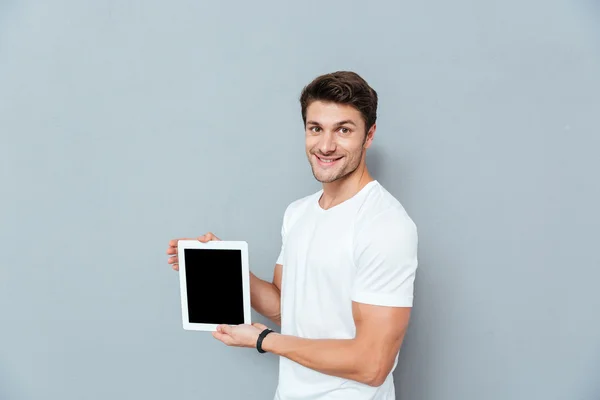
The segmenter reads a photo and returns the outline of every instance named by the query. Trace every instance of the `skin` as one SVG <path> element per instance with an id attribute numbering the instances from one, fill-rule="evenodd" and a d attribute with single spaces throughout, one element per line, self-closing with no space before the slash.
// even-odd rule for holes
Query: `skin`
<path id="1" fill-rule="evenodd" d="M 354 339 L 306 339 L 272 332 L 264 339 L 262 346 L 264 350 L 290 359 L 307 367 L 329 375 L 350 379 L 372 386 L 380 386 L 391 372 L 396 355 L 401 347 L 409 321 L 411 307 L 386 307 L 352 302 L 352 308 L 356 331 Z M 329 209 L 351 198 L 373 179 L 366 167 L 366 150 L 371 146 L 376 130 L 375 124 L 367 131 L 362 115 L 352 106 L 320 101 L 314 101 L 307 109 L 305 129 L 306 154 L 314 176 L 323 185 L 323 194 L 318 203 L 324 209 Z M 251 273 L 250 280 L 252 308 L 276 324 L 280 325 L 280 302 L 282 265 L 276 263 L 272 282 L 263 281 Z M 251 325 L 219 325 L 213 337 L 228 346 L 255 348 L 259 334 L 268 327 L 256 323 Z M 167 262 L 178 271 L 177 241 L 182 239 L 170 240 L 167 254 L 172 255 Z M 210 232 L 197 239 L 202 242 L 220 239 Z M 323 160 L 335 160 L 329 164 Z"/>

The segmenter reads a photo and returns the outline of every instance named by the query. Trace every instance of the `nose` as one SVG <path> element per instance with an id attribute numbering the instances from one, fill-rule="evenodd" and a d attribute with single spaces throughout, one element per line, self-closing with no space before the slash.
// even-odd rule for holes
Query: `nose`
<path id="1" fill-rule="evenodd" d="M 319 149 L 321 153 L 326 154 L 334 152 L 336 149 L 336 145 L 334 132 L 326 131 L 321 136 L 319 144 Z"/>

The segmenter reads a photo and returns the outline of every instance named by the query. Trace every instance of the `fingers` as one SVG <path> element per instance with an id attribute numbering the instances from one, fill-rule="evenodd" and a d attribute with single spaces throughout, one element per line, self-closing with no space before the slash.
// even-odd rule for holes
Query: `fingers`
<path id="1" fill-rule="evenodd" d="M 220 239 L 210 232 L 207 233 L 199 237 L 198 238 L 199 241 L 205 243 L 209 241 L 220 241 Z"/>
<path id="2" fill-rule="evenodd" d="M 168 264 L 171 264 L 174 271 L 179 271 L 178 261 L 178 257 L 176 256 L 169 257 Z"/>
<path id="3" fill-rule="evenodd" d="M 178 256 L 177 258 L 178 250 L 177 245 L 180 240 L 195 240 L 190 238 L 180 238 L 178 239 L 173 239 L 169 241 L 169 246 L 166 252 L 168 256 L 171 255 L 168 260 L 168 264 L 171 264 L 173 269 L 177 272 L 179 270 L 178 263 Z M 201 242 L 205 243 L 211 241 L 220 241 L 220 239 L 210 232 L 209 232 L 197 238 Z"/>
<path id="4" fill-rule="evenodd" d="M 195 239 L 187 238 L 182 238 L 178 239 L 173 239 L 169 241 L 169 246 L 167 250 L 167 254 L 177 254 L 177 245 L 179 240 L 193 240 Z M 218 241 L 222 240 L 217 237 L 217 236 L 210 232 L 207 233 L 197 238 L 197 240 L 198 240 L 205 243 L 205 242 L 212 241 Z"/>
<path id="5" fill-rule="evenodd" d="M 233 339 L 229 335 L 221 333 L 217 331 L 218 332 L 212 332 L 213 337 L 214 337 L 223 343 L 229 346 L 233 345 Z"/>
<path id="6" fill-rule="evenodd" d="M 169 241 L 169 246 L 166 252 L 169 255 L 173 254 L 177 254 L 177 245 L 179 240 L 191 240 L 193 239 L 188 239 L 182 238 L 180 239 L 173 239 Z"/>
<path id="7" fill-rule="evenodd" d="M 222 342 L 227 345 L 230 346 L 234 344 L 234 340 L 232 336 L 231 337 L 232 331 L 232 327 L 228 325 L 222 324 L 223 325 L 218 325 L 216 329 L 216 332 L 212 332 L 213 336 L 214 337 Z"/>
<path id="8" fill-rule="evenodd" d="M 169 247 L 167 251 L 167 254 L 176 254 L 178 241 L 183 240 L 195 240 L 191 238 L 180 238 L 178 239 L 173 239 L 169 241 Z M 169 251 L 173 250 L 174 248 L 175 252 L 175 253 L 169 253 Z"/>
<path id="9" fill-rule="evenodd" d="M 168 264 L 172 264 L 172 269 L 176 271 L 179 271 L 178 262 L 178 256 L 177 258 L 178 250 L 177 245 L 180 240 L 194 240 L 190 238 L 180 238 L 178 239 L 173 239 L 169 241 L 169 246 L 166 252 L 168 256 L 169 255 L 173 255 L 172 256 L 168 258 Z"/>
<path id="10" fill-rule="evenodd" d="M 177 248 L 177 244 L 179 240 L 187 240 L 189 239 L 180 238 L 178 239 L 173 239 L 169 241 L 169 247 L 172 248 Z"/>
<path id="11" fill-rule="evenodd" d="M 232 327 L 228 325 L 218 325 L 217 328 L 217 332 L 220 333 L 228 335 L 231 335 L 232 331 Z"/>

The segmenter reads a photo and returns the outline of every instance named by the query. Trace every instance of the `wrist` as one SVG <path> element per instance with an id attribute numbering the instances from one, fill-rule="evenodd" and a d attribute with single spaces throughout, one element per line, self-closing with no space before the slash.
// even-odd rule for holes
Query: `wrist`
<path id="1" fill-rule="evenodd" d="M 256 348 L 259 353 L 263 353 L 268 352 L 263 348 L 263 343 L 267 336 L 268 336 L 273 333 L 273 330 L 265 327 L 258 335 L 257 339 L 255 341 L 255 346 Z"/>
<path id="2" fill-rule="evenodd" d="M 261 346 L 264 351 L 270 353 L 275 353 L 276 351 L 276 344 L 278 340 L 281 335 L 280 334 L 275 332 L 272 332 L 266 336 L 263 340 Z"/>

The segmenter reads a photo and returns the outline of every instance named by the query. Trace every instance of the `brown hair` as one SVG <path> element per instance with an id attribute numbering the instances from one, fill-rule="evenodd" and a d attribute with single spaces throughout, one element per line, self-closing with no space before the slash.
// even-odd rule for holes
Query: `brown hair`
<path id="1" fill-rule="evenodd" d="M 318 100 L 351 105 L 361 113 L 366 125 L 366 132 L 375 124 L 377 116 L 377 105 L 378 99 L 376 91 L 370 87 L 366 81 L 356 73 L 349 71 L 339 71 L 319 76 L 306 86 L 301 93 L 300 100 L 303 121 L 306 125 L 306 110 L 311 103 Z"/>

